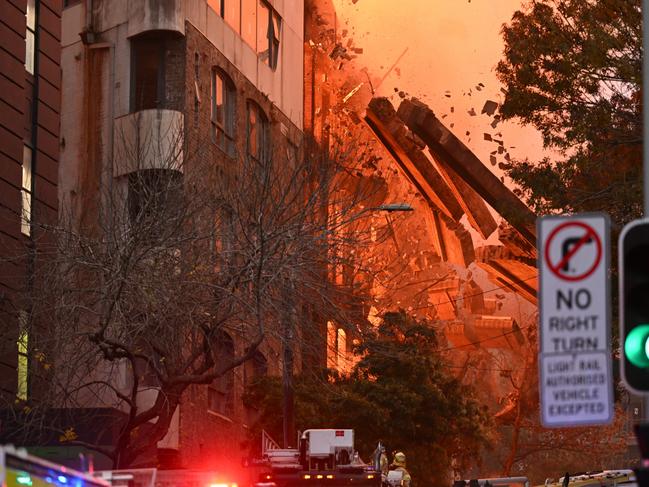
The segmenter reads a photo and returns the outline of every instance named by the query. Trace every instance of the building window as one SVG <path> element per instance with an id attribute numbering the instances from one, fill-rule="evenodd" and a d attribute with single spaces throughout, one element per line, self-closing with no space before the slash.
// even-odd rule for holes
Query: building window
<path id="1" fill-rule="evenodd" d="M 225 4 L 226 0 L 208 0 L 208 4 L 220 17 L 224 18 L 225 16 Z M 232 0 L 230 0 L 231 4 Z"/>
<path id="2" fill-rule="evenodd" d="M 343 374 L 349 373 L 351 370 L 351 358 L 347 351 L 347 334 L 344 329 L 336 327 L 334 323 L 328 321 L 327 326 L 327 368 L 335 370 Z"/>
<path id="3" fill-rule="evenodd" d="M 257 20 L 257 4 L 258 0 L 241 0 L 241 30 L 240 35 L 246 43 L 254 49 L 256 48 Z"/>
<path id="4" fill-rule="evenodd" d="M 32 185 L 32 150 L 29 146 L 24 146 L 23 154 L 22 173 L 21 206 L 21 233 L 29 237 L 31 234 L 32 206 L 32 193 L 31 189 Z"/>
<path id="5" fill-rule="evenodd" d="M 28 357 L 28 347 L 27 312 L 23 311 L 19 311 L 19 334 L 17 342 L 17 353 L 18 357 L 17 366 L 17 378 L 16 397 L 18 400 L 25 401 L 28 399 L 29 362 Z"/>
<path id="6" fill-rule="evenodd" d="M 25 67 L 30 74 L 34 74 L 35 54 L 35 42 L 36 20 L 36 0 L 27 0 L 26 11 L 26 44 Z"/>
<path id="7" fill-rule="evenodd" d="M 165 95 L 164 84 L 165 80 L 164 59 L 164 43 L 158 38 L 138 38 L 132 40 L 132 49 L 131 53 L 132 69 L 131 111 L 160 108 L 164 108 Z"/>
<path id="8" fill-rule="evenodd" d="M 224 11 L 225 15 L 224 19 L 239 35 L 241 31 L 241 5 L 240 0 L 224 0 L 225 4 Z"/>
<path id="9" fill-rule="evenodd" d="M 220 377 L 216 378 L 208 387 L 208 408 L 209 410 L 228 417 L 232 417 L 234 410 L 234 370 L 229 370 Z M 234 343 L 231 337 L 225 333 L 221 333 L 213 345 L 212 351 L 217 367 L 222 365 L 231 363 L 234 359 Z"/>
<path id="10" fill-rule="evenodd" d="M 183 105 L 184 84 L 185 80 L 183 69 L 184 49 L 182 37 L 173 32 L 165 31 L 160 31 L 143 34 L 131 39 L 131 87 L 130 108 L 131 112 L 148 109 L 170 109 L 181 110 Z"/>
<path id="11" fill-rule="evenodd" d="M 257 23 L 258 28 L 257 37 L 257 52 L 260 59 L 272 69 L 275 70 L 277 66 L 280 41 L 281 25 L 281 18 L 277 12 L 264 0 L 258 0 Z"/>
<path id="12" fill-rule="evenodd" d="M 132 228 L 137 229 L 137 234 L 143 238 L 154 239 L 172 223 L 174 216 L 173 212 L 177 207 L 182 198 L 182 174 L 175 170 L 159 169 L 148 169 L 129 173 L 128 178 L 128 208 L 129 218 Z"/>
<path id="13" fill-rule="evenodd" d="M 249 101 L 247 107 L 248 114 L 247 123 L 247 148 L 249 156 L 260 162 L 265 161 L 269 154 L 269 125 L 268 118 L 260 107 L 256 103 Z"/>
<path id="14" fill-rule="evenodd" d="M 230 156 L 234 156 L 235 150 L 234 136 L 235 126 L 236 91 L 233 81 L 224 73 L 218 69 L 214 69 L 212 73 L 211 116 L 211 132 L 212 139 L 224 152 Z"/>

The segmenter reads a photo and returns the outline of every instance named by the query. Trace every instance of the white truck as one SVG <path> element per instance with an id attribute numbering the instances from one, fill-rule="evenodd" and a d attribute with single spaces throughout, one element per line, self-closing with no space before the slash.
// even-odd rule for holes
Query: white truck
<path id="1" fill-rule="evenodd" d="M 376 463 L 369 465 L 362 462 L 358 453 L 354 448 L 354 431 L 350 429 L 309 429 L 300 434 L 298 449 L 273 448 L 263 452 L 266 469 L 262 471 L 259 481 L 254 487 L 336 487 L 352 485 L 359 487 L 381 487 L 381 473 Z"/>

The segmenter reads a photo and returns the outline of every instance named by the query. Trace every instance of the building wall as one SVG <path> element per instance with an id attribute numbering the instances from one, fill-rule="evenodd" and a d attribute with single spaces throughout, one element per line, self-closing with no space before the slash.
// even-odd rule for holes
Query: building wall
<path id="1" fill-rule="evenodd" d="M 18 325 L 16 309 L 28 311 L 18 294 L 25 290 L 28 273 L 28 260 L 24 258 L 26 246 L 31 240 L 37 249 L 46 244 L 37 223 L 52 223 L 57 217 L 57 199 L 61 80 L 60 69 L 61 0 L 38 0 L 34 2 L 35 11 L 33 63 L 32 74 L 26 68 L 27 0 L 1 0 L 0 5 L 0 323 L 4 330 L 15 330 L 15 333 L 1 334 L 7 339 L 1 344 L 0 367 L 0 388 L 11 395 L 16 393 L 16 341 Z M 30 230 L 28 225 L 21 227 L 21 217 L 23 177 L 23 166 L 32 168 L 31 184 L 26 187 L 32 196 L 31 219 L 35 223 Z M 15 259 L 16 254 L 23 258 Z M 31 153 L 24 148 L 31 148 Z"/>
<path id="2" fill-rule="evenodd" d="M 247 101 L 255 101 L 270 119 L 270 141 L 272 156 L 275 160 L 286 160 L 290 146 L 298 147 L 302 146 L 302 133 L 281 110 L 242 73 L 229 60 L 205 35 L 188 22 L 186 29 L 185 101 L 185 120 L 189 143 L 188 152 L 210 158 L 216 167 L 226 168 L 242 160 L 246 153 L 246 143 Z M 183 465 L 197 467 L 237 467 L 243 454 L 241 443 L 247 439 L 247 428 L 251 413 L 243 406 L 242 397 L 249 372 L 247 364 L 234 370 L 234 410 L 232 415 L 226 416 L 210 411 L 208 404 L 207 387 L 194 385 L 185 397 L 180 409 L 180 448 Z M 210 140 L 210 93 L 212 71 L 215 67 L 220 69 L 230 77 L 236 89 L 235 137 L 236 157 L 229 157 Z M 280 375 L 282 369 L 280 344 L 267 341 L 261 350 L 267 361 L 269 375 Z M 234 337 L 236 355 L 244 353 L 243 345 Z M 196 86 L 198 86 L 201 103 L 195 105 Z M 295 365 L 296 372 L 300 369 L 301 364 L 298 356 Z M 199 54 L 199 64 L 195 64 L 195 53 Z M 206 144 L 210 149 L 204 151 Z"/>
<path id="3" fill-rule="evenodd" d="M 247 100 L 253 100 L 264 112 L 270 120 L 270 137 L 273 154 L 286 160 L 287 152 L 301 146 L 302 106 L 302 0 L 275 0 L 270 2 L 282 17 L 282 31 L 277 69 L 273 70 L 258 58 L 257 54 L 212 8 L 206 0 L 146 2 L 139 0 L 82 1 L 63 10 L 63 92 L 61 178 L 59 193 L 63 214 L 73 210 L 82 223 L 96 221 L 101 181 L 108 182 L 118 189 L 126 184 L 125 175 L 133 169 L 125 167 L 120 158 L 120 140 L 133 135 L 126 132 L 140 121 L 151 134 L 159 124 L 178 123 L 184 132 L 187 144 L 186 163 L 193 157 L 209 158 L 215 167 L 230 167 L 246 155 Z M 181 450 L 181 457 L 172 460 L 186 466 L 210 466 L 206 462 L 239 464 L 240 458 L 240 442 L 244 440 L 248 413 L 241 402 L 246 374 L 243 366 L 234 372 L 234 410 L 227 416 L 209 410 L 207 386 L 193 386 L 185 395 L 169 434 L 159 445 L 160 449 Z M 167 108 L 133 111 L 131 103 L 131 47 L 134 40 L 150 31 L 162 29 L 175 39 L 171 50 L 165 54 L 166 72 L 165 87 L 179 87 L 167 91 L 173 102 Z M 211 142 L 211 76 L 216 66 L 230 77 L 236 89 L 235 140 L 235 155 L 228 155 Z M 277 374 L 281 371 L 278 344 L 267 344 L 263 351 L 268 363 L 268 373 Z M 92 25 L 87 25 L 86 7 L 93 3 Z M 233 336 L 237 353 L 243 353 L 243 345 Z M 300 368 L 299 356 L 294 367 Z"/>

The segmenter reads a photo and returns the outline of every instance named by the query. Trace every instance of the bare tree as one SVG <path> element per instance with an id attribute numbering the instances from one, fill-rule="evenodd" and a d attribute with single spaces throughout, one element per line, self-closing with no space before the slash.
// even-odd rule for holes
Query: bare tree
<path id="1" fill-rule="evenodd" d="M 181 128 L 170 126 L 156 134 L 144 133 L 137 119 L 134 126 L 120 134 L 116 158 L 124 167 L 102 170 L 95 190 L 81 196 L 79 203 L 64 202 L 59 225 L 43 228 L 51 245 L 40 245 L 35 256 L 34 279 L 14 308 L 21 317 L 21 334 L 31 357 L 31 396 L 5 404 L 13 414 L 15 439 L 54 433 L 63 441 L 97 450 L 111 459 L 115 467 L 133 466 L 166 435 L 184 393 L 193 385 L 207 385 L 250 359 L 264 341 L 276 343 L 291 339 L 290 350 L 313 353 L 308 347 L 325 339 L 320 323 L 327 319 L 344 321 L 357 296 L 328 278 L 331 269 L 345 265 L 354 248 L 362 245 L 366 233 L 363 223 L 371 196 L 367 188 L 355 183 L 354 161 L 363 161 L 363 154 L 350 143 L 325 154 L 299 146 L 219 163 L 209 148 L 189 144 Z M 79 436 L 73 425 L 91 424 L 92 436 Z M 117 441 L 108 447 L 104 440 L 109 430 Z"/>

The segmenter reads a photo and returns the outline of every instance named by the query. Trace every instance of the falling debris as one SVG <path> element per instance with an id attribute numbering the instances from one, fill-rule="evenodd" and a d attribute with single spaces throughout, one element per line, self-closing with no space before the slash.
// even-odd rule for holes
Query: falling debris
<path id="1" fill-rule="evenodd" d="M 498 105 L 497 103 L 491 100 L 487 100 L 484 105 L 482 109 L 481 114 L 486 114 L 490 116 L 494 115 L 496 109 L 497 109 Z"/>
<path id="2" fill-rule="evenodd" d="M 452 97 L 451 96 L 450 94 L 445 94 L 444 96 L 448 98 Z"/>
<path id="3" fill-rule="evenodd" d="M 362 86 L 363 86 L 364 82 L 362 82 L 358 85 L 347 94 L 343 99 L 343 103 L 345 103 L 355 94 L 359 91 Z"/>
<path id="4" fill-rule="evenodd" d="M 450 108 L 451 113 L 454 113 L 454 107 L 453 106 L 451 107 Z"/>
<path id="5" fill-rule="evenodd" d="M 492 166 L 495 166 L 497 162 L 497 158 L 493 155 L 491 155 L 490 158 L 490 162 Z"/>
<path id="6" fill-rule="evenodd" d="M 465 134 L 467 136 L 471 135 L 470 134 L 470 131 L 466 131 Z"/>
<path id="7" fill-rule="evenodd" d="M 485 132 L 484 136 L 484 140 L 491 140 L 491 134 L 489 134 Z"/>
<path id="8" fill-rule="evenodd" d="M 468 114 L 471 116 L 475 116 L 477 115 L 474 109 L 475 108 L 470 108 L 472 109 L 468 111 Z"/>
<path id="9" fill-rule="evenodd" d="M 407 96 L 406 95 L 404 91 L 400 91 L 398 94 L 401 99 L 403 99 Z"/>
<path id="10" fill-rule="evenodd" d="M 329 56 L 332 60 L 334 60 L 339 57 L 344 57 L 347 51 L 340 43 L 337 43 L 334 47 Z"/>

